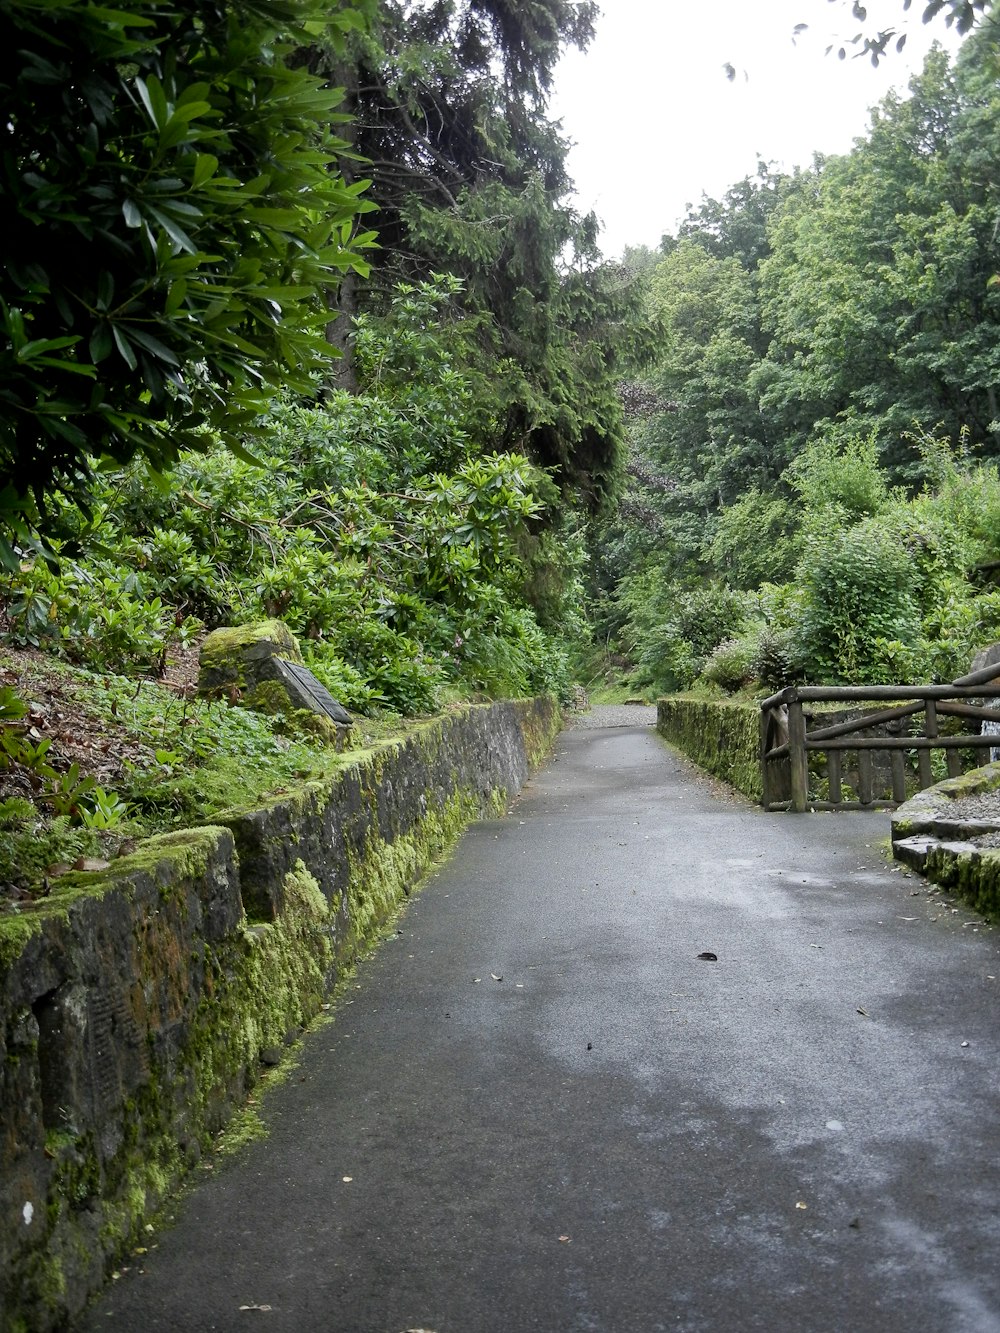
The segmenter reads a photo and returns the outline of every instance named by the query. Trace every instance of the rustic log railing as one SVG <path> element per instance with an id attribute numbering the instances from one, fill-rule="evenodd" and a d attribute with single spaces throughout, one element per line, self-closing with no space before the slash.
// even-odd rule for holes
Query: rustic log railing
<path id="1" fill-rule="evenodd" d="M 963 753 L 973 752 L 975 765 L 990 762 L 989 749 L 1000 746 L 1000 734 L 940 734 L 941 719 L 1000 723 L 1000 664 L 994 664 L 946 685 L 846 687 L 790 686 L 761 703 L 760 743 L 763 783 L 763 803 L 765 810 L 820 810 L 891 809 L 937 780 L 932 773 L 931 752 L 943 751 L 949 776 L 958 776 L 966 768 Z M 893 704 L 846 719 L 826 722 L 815 710 L 816 705 L 841 703 L 847 707 L 877 702 Z M 809 799 L 810 756 L 821 751 L 826 759 L 827 799 Z M 856 771 L 851 774 L 857 799 L 844 799 L 844 757 L 849 753 L 856 756 Z M 916 754 L 916 767 L 908 772 L 907 754 Z M 998 700 L 996 710 L 982 706 L 985 700 Z M 874 727 L 897 734 L 868 734 Z M 876 794 L 890 789 L 892 798 Z"/>

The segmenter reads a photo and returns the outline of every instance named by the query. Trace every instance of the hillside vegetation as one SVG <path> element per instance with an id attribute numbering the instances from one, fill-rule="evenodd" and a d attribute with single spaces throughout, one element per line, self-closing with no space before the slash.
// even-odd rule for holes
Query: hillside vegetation
<path id="1" fill-rule="evenodd" d="M 599 638 L 635 664 L 635 684 L 660 690 L 764 688 L 795 681 L 850 683 L 939 681 L 965 672 L 975 651 L 1000 636 L 996 580 L 1000 564 L 1000 411 L 996 395 L 1000 377 L 1000 24 L 995 6 L 966 39 L 955 62 L 935 48 L 905 99 L 892 95 L 873 112 L 871 132 L 846 156 L 815 160 L 813 167 L 785 176 L 766 166 L 718 200 L 706 200 L 657 251 L 632 251 L 627 259 L 642 280 L 656 368 L 633 386 L 627 482 L 616 515 L 599 528 L 592 588 Z"/>
<path id="2" fill-rule="evenodd" d="M 314 674 L 360 719 L 359 742 L 461 701 L 547 692 L 568 699 L 576 681 L 614 695 L 680 690 L 762 692 L 793 681 L 870 683 L 952 679 L 1000 630 L 1000 337 L 1000 29 L 996 9 L 983 13 L 954 63 L 936 49 L 907 97 L 886 99 L 853 151 L 786 176 L 768 167 L 697 209 L 658 248 L 602 260 L 596 220 L 572 208 L 565 136 L 546 110 L 559 50 L 589 42 L 597 7 L 564 0 L 302 3 L 135 7 L 135 13 L 34 0 L 8 7 L 19 36 L 0 59 L 10 116 L 8 197 L 15 220 L 0 281 L 6 340 L 0 352 L 0 616 L 0 879 L 13 906 L 65 865 L 107 856 L 151 830 L 196 820 L 344 760 L 299 727 L 194 698 L 197 644 L 208 629 L 277 616 L 296 634 Z"/>

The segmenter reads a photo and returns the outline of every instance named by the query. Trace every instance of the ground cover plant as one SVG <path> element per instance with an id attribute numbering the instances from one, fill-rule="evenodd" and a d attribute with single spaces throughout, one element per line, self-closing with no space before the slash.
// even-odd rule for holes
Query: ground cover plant
<path id="1" fill-rule="evenodd" d="M 160 680 L 75 667 L 40 652 L 4 649 L 0 655 L 0 904 L 10 905 L 45 892 L 54 877 L 73 868 L 97 868 L 150 833 L 209 821 L 221 810 L 241 805 L 271 790 L 327 772 L 343 759 L 297 737 L 282 735 L 267 718 L 225 704 L 195 698 L 192 653 L 179 653 Z"/>

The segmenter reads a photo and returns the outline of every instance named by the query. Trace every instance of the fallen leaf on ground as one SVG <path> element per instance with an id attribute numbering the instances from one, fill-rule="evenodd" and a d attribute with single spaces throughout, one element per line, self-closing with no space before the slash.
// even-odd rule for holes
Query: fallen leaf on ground
<path id="1" fill-rule="evenodd" d="M 715 953 L 708 951 L 697 954 L 698 959 L 708 961 L 718 961 L 717 956 Z"/>

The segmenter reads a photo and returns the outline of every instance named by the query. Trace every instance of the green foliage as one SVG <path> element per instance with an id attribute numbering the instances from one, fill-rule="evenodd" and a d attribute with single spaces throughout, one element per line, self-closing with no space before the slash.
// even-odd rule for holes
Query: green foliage
<path id="1" fill-rule="evenodd" d="M 371 238 L 353 235 L 365 182 L 347 184 L 333 169 L 347 144 L 334 134 L 342 94 L 288 61 L 314 12 L 299 0 L 142 4 L 127 12 L 60 0 L 6 0 L 0 7 L 7 37 L 0 59 L 6 130 L 4 266 L 0 278 L 0 516 L 6 564 L 14 565 L 10 542 L 29 543 L 34 525 L 52 526 L 51 499 L 61 493 L 85 502 L 95 460 L 108 457 L 120 464 L 139 454 L 157 471 L 176 462 L 181 450 L 204 447 L 206 426 L 240 449 L 277 387 L 311 388 L 311 374 L 327 365 L 324 292 L 347 268 L 365 269 L 361 251 Z M 333 42 L 359 24 L 359 10 L 337 5 L 321 20 Z"/>
<path id="2" fill-rule="evenodd" d="M 98 856 L 102 850 L 97 833 L 64 815 L 43 821 L 33 810 L 34 817 L 18 826 L 0 828 L 0 882 L 15 885 L 24 890 L 44 886 L 49 874 L 56 868 L 70 866 L 80 858 Z"/>
<path id="3" fill-rule="evenodd" d="M 785 479 L 797 493 L 806 512 L 806 523 L 819 528 L 855 521 L 883 510 L 890 499 L 885 476 L 879 464 L 875 435 L 864 438 L 855 436 L 842 440 L 828 434 L 813 441 L 793 462 L 785 472 Z"/>
<path id="4" fill-rule="evenodd" d="M 371 166 L 383 263 L 360 300 L 366 319 L 382 314 L 384 291 L 400 279 L 413 286 L 429 273 L 450 274 L 462 283 L 462 307 L 480 351 L 495 411 L 486 447 L 517 450 L 554 473 L 560 486 L 590 507 L 599 507 L 613 489 L 623 428 L 615 384 L 622 357 L 637 340 L 636 299 L 627 273 L 598 259 L 595 217 L 580 218 L 568 200 L 567 140 L 544 110 L 559 52 L 570 44 L 585 46 L 592 33 L 597 5 L 563 0 L 446 0 L 430 5 L 388 0 L 376 30 L 356 41 L 357 68 L 330 61 L 335 82 L 347 81 L 351 107 L 357 110 L 353 144 Z M 359 343 L 359 369 L 366 370 L 365 348 Z M 341 302 L 353 300 L 353 289 L 346 283 Z M 413 336 L 408 349 L 419 353 L 419 337 Z"/>
<path id="5" fill-rule="evenodd" d="M 738 683 L 752 644 L 751 680 L 771 689 L 793 680 L 867 682 L 948 679 L 967 670 L 972 656 L 996 634 L 993 583 L 1000 565 L 1000 409 L 997 405 L 1000 248 L 997 234 L 1000 102 L 997 91 L 998 31 L 993 15 L 969 35 L 954 66 L 940 49 L 932 52 L 906 99 L 892 94 L 873 114 L 871 133 L 844 157 L 818 159 L 811 170 L 780 178 L 762 169 L 719 201 L 708 201 L 662 244 L 658 265 L 639 257 L 658 343 L 646 415 L 632 422 L 632 468 L 618 517 L 600 533 L 597 594 L 600 627 L 612 650 L 624 643 L 647 674 L 660 662 L 662 681 L 687 682 L 701 657 L 662 606 L 662 588 L 722 581 L 760 595 L 760 620 L 730 631 L 707 672 L 722 689 Z"/>
<path id="6" fill-rule="evenodd" d="M 19 697 L 14 689 L 3 685 L 0 689 L 0 723 L 17 721 L 24 717 L 29 711 L 28 705 Z"/>
<path id="7" fill-rule="evenodd" d="M 727 693 L 736 693 L 751 684 L 757 677 L 759 663 L 758 638 L 752 634 L 739 639 L 728 639 L 717 645 L 708 656 L 701 673 L 704 680 L 719 687 Z"/>
<path id="8" fill-rule="evenodd" d="M 746 625 L 752 610 L 752 599 L 724 584 L 708 582 L 688 588 L 662 578 L 656 570 L 626 583 L 622 593 L 630 612 L 628 629 L 636 646 L 637 684 L 650 684 L 661 690 L 687 689 L 701 674 L 709 655 L 723 642 L 738 636 Z"/>
<path id="9" fill-rule="evenodd" d="M 88 828 L 98 830 L 108 830 L 116 828 L 122 824 L 128 816 L 129 805 L 116 794 L 106 792 L 99 786 L 95 786 L 91 794 L 91 804 L 84 806 L 81 811 L 82 822 Z"/>
<path id="10" fill-rule="evenodd" d="M 905 645 L 916 641 L 919 629 L 915 571 L 904 547 L 874 519 L 868 519 L 845 530 L 809 538 L 798 574 L 804 593 L 803 613 L 795 637 L 796 658 L 808 680 L 850 684 L 879 683 L 888 679 L 910 684 L 919 669 L 918 658 L 906 658 Z M 893 672 L 903 670 L 902 678 Z"/>
<path id="11" fill-rule="evenodd" d="M 797 533 L 799 517 L 792 503 L 784 497 L 764 495 L 756 488 L 752 488 L 720 513 L 712 537 L 705 550 L 705 554 L 712 567 L 725 574 L 732 586 L 744 589 L 755 589 L 765 582 L 778 582 L 790 576 L 796 564 L 800 544 Z"/>
<path id="12" fill-rule="evenodd" d="M 106 474 L 97 493 L 93 529 L 78 532 L 84 555 L 53 570 L 41 560 L 27 561 L 8 580 L 6 614 L 14 641 L 45 646 L 92 667 L 141 673 L 156 669 L 176 643 L 189 641 L 201 623 L 214 626 L 279 616 L 302 642 L 315 673 L 348 708 L 365 713 L 383 707 L 408 715 L 433 712 L 441 689 L 519 695 L 548 684 L 568 688 L 556 636 L 579 632 L 582 553 L 576 528 L 546 522 L 546 507 L 561 499 L 552 483 L 520 454 L 480 453 L 474 431 L 484 405 L 472 348 L 456 315 L 454 283 L 444 280 L 398 291 L 400 340 L 388 315 L 361 325 L 366 391 L 333 394 L 324 408 L 277 403 L 269 413 L 270 436 L 258 446 L 262 467 L 219 447 L 181 457 L 172 475 L 153 488 L 139 469 Z M 531 600 L 545 608 L 546 628 L 540 629 Z"/>

